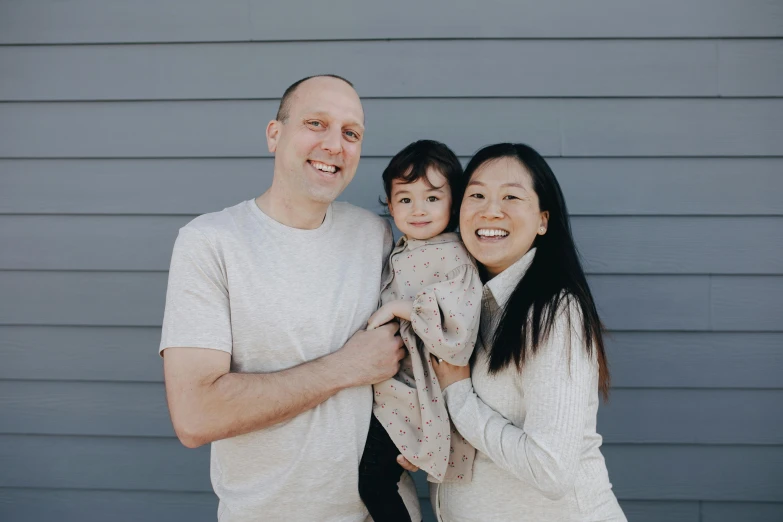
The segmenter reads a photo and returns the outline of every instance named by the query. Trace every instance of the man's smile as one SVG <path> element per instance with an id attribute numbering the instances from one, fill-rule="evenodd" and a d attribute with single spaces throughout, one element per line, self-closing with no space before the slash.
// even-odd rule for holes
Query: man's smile
<path id="1" fill-rule="evenodd" d="M 308 160 L 308 163 L 316 169 L 322 172 L 334 174 L 341 170 L 340 168 L 334 165 L 314 160 Z"/>

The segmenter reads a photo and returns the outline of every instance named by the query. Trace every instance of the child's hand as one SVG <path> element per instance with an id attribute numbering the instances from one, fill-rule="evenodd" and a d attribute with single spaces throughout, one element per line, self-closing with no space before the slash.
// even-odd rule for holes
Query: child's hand
<path id="1" fill-rule="evenodd" d="M 384 305 L 372 315 L 368 322 L 367 330 L 371 330 L 376 328 L 391 321 L 395 318 L 399 318 L 409 320 L 412 310 L 413 303 L 409 301 L 399 300 L 395 300 Z"/>

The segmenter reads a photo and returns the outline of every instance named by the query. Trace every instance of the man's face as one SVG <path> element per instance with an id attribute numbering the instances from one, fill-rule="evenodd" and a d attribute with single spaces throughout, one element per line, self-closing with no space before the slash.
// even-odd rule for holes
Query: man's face
<path id="1" fill-rule="evenodd" d="M 267 128 L 267 139 L 270 152 L 275 153 L 275 177 L 285 188 L 290 198 L 302 197 L 318 203 L 330 203 L 342 192 L 354 176 L 359 162 L 364 129 L 364 113 L 359 97 L 353 88 L 341 80 L 329 77 L 316 77 L 302 83 L 294 93 L 289 105 L 289 117 L 285 122 L 271 121 Z"/>

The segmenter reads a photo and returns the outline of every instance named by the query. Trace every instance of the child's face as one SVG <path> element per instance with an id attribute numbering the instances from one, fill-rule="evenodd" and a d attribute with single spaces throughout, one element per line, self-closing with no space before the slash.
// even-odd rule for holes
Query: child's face
<path id="1" fill-rule="evenodd" d="M 433 168 L 428 168 L 427 177 L 428 182 L 421 178 L 412 183 L 406 184 L 397 179 L 392 180 L 391 197 L 388 203 L 390 212 L 398 229 L 408 237 L 421 240 L 431 238 L 443 232 L 449 224 L 452 201 L 451 190 L 446 178 L 440 172 Z"/>

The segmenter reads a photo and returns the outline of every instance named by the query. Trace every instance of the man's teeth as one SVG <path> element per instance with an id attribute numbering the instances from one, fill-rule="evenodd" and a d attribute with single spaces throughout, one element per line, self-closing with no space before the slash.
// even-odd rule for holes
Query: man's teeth
<path id="1" fill-rule="evenodd" d="M 510 234 L 506 231 L 497 229 L 480 229 L 476 232 L 479 236 L 486 237 L 504 237 Z"/>
<path id="2" fill-rule="evenodd" d="M 337 169 L 336 167 L 332 165 L 328 165 L 323 163 L 312 161 L 311 164 L 316 168 L 319 170 L 326 172 L 335 173 Z"/>

